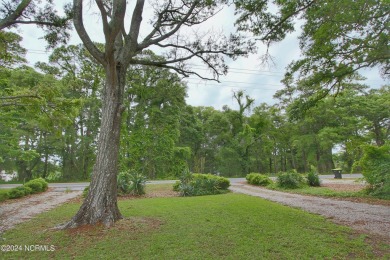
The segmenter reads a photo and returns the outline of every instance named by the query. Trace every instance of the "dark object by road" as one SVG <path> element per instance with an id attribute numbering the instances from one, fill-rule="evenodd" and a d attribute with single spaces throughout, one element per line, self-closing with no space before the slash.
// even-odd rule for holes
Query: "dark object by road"
<path id="1" fill-rule="evenodd" d="M 337 179 L 342 179 L 342 170 L 340 169 L 332 169 L 333 175 L 334 173 L 334 178 Z"/>

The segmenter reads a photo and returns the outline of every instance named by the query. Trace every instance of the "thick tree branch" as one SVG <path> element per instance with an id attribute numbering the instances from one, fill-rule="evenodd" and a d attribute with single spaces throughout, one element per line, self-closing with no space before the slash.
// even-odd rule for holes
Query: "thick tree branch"
<path id="1" fill-rule="evenodd" d="M 197 57 L 202 59 L 204 59 L 199 56 L 202 54 L 219 54 L 232 55 L 223 50 L 207 50 L 205 51 L 199 51 L 193 52 L 190 54 L 186 56 L 170 60 L 162 61 L 148 61 L 137 59 L 132 58 L 130 61 L 130 64 L 134 64 L 147 65 L 155 66 L 169 64 L 181 62 L 188 60 L 189 60 L 194 57 Z M 144 62 L 148 63 L 149 64 L 145 64 Z"/>
<path id="2" fill-rule="evenodd" d="M 51 22 L 38 21 L 34 20 L 25 21 L 21 20 L 18 20 L 14 21 L 14 24 L 32 24 L 46 26 L 55 26 L 55 24 Z"/>
<path id="3" fill-rule="evenodd" d="M 132 20 L 131 19 L 130 29 L 129 33 L 126 38 L 126 42 L 125 51 L 127 51 L 129 56 L 130 55 L 134 55 L 139 49 L 138 42 L 138 38 L 141 24 L 144 5 L 145 0 L 137 0 L 136 6 L 135 7 L 133 11 Z"/>
<path id="4" fill-rule="evenodd" d="M 199 3 L 199 0 L 195 0 L 197 1 L 194 1 L 186 14 L 176 25 L 172 30 L 164 34 L 159 37 L 154 39 L 150 39 L 146 41 L 144 40 L 139 46 L 140 49 L 143 49 L 148 47 L 151 45 L 153 45 L 165 40 L 175 34 L 188 19 L 192 14 L 193 16 L 193 12 L 195 8 Z"/>
<path id="5" fill-rule="evenodd" d="M 107 19 L 109 15 L 106 10 L 105 7 L 105 6 L 102 0 L 96 0 L 96 2 L 101 14 L 103 26 L 103 31 L 105 36 L 110 35 L 110 29 L 108 21 L 108 19 Z M 107 42 L 107 37 L 106 40 Z"/>
<path id="6" fill-rule="evenodd" d="M 170 0 L 169 3 L 163 11 L 158 14 L 158 17 L 156 22 L 153 27 L 154 27 L 152 31 L 144 38 L 143 42 L 147 42 L 150 41 L 157 32 L 160 32 L 160 34 L 162 34 L 161 31 L 160 31 L 162 23 L 162 20 L 165 13 L 169 10 L 169 6 L 171 2 Z"/>
<path id="7" fill-rule="evenodd" d="M 104 55 L 95 45 L 90 38 L 88 34 L 85 29 L 83 22 L 83 14 L 82 16 L 83 8 L 83 1 L 81 0 L 74 0 L 73 2 L 74 14 L 74 18 L 73 20 L 75 28 L 79 36 L 83 42 L 86 48 L 91 54 L 100 64 L 105 65 L 106 61 Z"/>
<path id="8" fill-rule="evenodd" d="M 118 33 L 120 33 L 123 28 L 123 22 L 125 17 L 126 11 L 126 4 L 127 6 L 126 0 L 114 0 L 113 3 L 113 8 L 111 17 L 111 21 L 109 22 L 110 28 L 110 35 L 109 42 L 114 41 L 117 39 Z"/>
<path id="9" fill-rule="evenodd" d="M 154 65 L 148 64 L 146 60 L 144 64 L 139 64 L 142 65 L 153 66 L 163 68 L 171 69 L 175 71 L 179 74 L 183 75 L 185 77 L 189 77 L 190 75 L 194 75 L 200 78 L 201 79 L 211 81 L 215 81 L 219 83 L 221 82 L 218 79 L 206 77 L 202 76 L 196 72 L 189 70 L 185 70 L 185 69 L 172 66 L 164 64 L 160 64 Z"/>
<path id="10" fill-rule="evenodd" d="M 196 54 L 191 48 L 184 46 L 172 44 L 155 44 L 158 46 L 164 48 L 168 48 L 170 47 L 178 49 L 183 49 L 189 52 L 190 53 L 194 54 L 204 62 L 207 66 L 213 70 L 216 75 L 221 75 L 221 73 L 217 71 L 217 70 L 214 65 L 213 65 L 203 57 L 200 55 L 201 53 Z M 207 53 L 209 53 L 208 51 Z"/>
<path id="11" fill-rule="evenodd" d="M 11 13 L 6 17 L 4 19 L 0 20 L 0 30 L 4 30 L 3 29 L 12 25 L 16 23 L 21 23 L 21 21 L 17 21 L 18 18 L 23 15 L 24 10 L 26 9 L 31 2 L 31 0 L 23 0 L 12 13 Z"/>

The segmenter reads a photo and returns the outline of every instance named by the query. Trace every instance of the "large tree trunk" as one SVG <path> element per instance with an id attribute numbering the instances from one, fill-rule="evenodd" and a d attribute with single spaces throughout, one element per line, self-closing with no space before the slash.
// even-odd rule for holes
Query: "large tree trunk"
<path id="1" fill-rule="evenodd" d="M 122 72 L 120 67 L 111 68 L 106 70 L 106 82 L 103 95 L 104 99 L 103 101 L 102 114 L 98 147 L 97 156 L 93 171 L 92 178 L 88 194 L 77 214 L 67 223 L 60 228 L 73 228 L 81 225 L 101 223 L 109 227 L 122 217 L 117 204 L 117 176 L 120 136 L 121 116 L 123 111 L 122 106 L 125 75 L 125 70 Z"/>

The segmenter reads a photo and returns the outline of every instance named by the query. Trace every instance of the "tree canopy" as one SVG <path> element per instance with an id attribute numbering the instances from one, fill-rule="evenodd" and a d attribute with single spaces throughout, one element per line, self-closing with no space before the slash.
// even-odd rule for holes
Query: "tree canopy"
<path id="1" fill-rule="evenodd" d="M 69 37 L 69 31 L 71 24 L 71 20 L 72 16 L 71 7 L 69 4 L 64 6 L 64 11 L 65 15 L 63 16 L 58 15 L 54 4 L 52 0 L 43 1 L 43 4 L 41 1 L 23 0 L 4 0 L 0 6 L 0 30 L 15 27 L 19 25 L 28 25 L 30 24 L 35 25 L 43 29 L 46 33 L 44 37 L 48 43 L 49 47 L 53 47 L 59 43 L 65 43 Z"/>
<path id="2" fill-rule="evenodd" d="M 284 39 L 288 33 L 298 29 L 295 24 L 301 23 L 302 32 L 299 37 L 302 58 L 296 61 L 292 61 L 287 69 L 283 83 L 287 86 L 281 93 L 285 95 L 297 95 L 302 97 L 300 104 L 296 104 L 298 110 L 302 111 L 312 106 L 319 100 L 330 94 L 336 94 L 343 90 L 347 83 L 351 83 L 359 78 L 358 74 L 361 69 L 377 67 L 384 78 L 389 78 L 390 60 L 390 5 L 387 1 L 377 0 L 318 1 L 308 0 L 278 1 L 272 3 L 268 1 L 243 0 L 236 1 L 238 18 L 237 23 L 239 30 L 250 32 L 257 36 L 257 39 L 269 45 Z M 276 7 L 278 12 L 273 12 Z"/>

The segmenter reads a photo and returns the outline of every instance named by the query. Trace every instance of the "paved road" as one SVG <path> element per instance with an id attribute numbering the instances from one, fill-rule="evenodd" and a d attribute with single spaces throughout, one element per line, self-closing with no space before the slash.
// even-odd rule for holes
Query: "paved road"
<path id="1" fill-rule="evenodd" d="M 89 185 L 89 182 L 82 182 L 78 183 L 49 183 L 49 187 L 56 191 L 82 191 L 85 187 Z M 362 174 L 344 174 L 342 179 L 334 179 L 334 175 L 320 175 L 321 179 L 326 182 L 337 183 L 343 183 L 354 182 L 358 178 L 362 178 Z M 172 184 L 176 182 L 176 180 L 157 180 L 153 181 L 147 181 L 147 184 Z M 8 189 L 20 186 L 20 184 L 0 184 L 0 189 Z M 231 178 L 229 179 L 232 184 L 236 183 L 245 182 L 245 178 Z M 275 177 L 271 177 L 271 179 L 276 179 Z"/>
<path id="2" fill-rule="evenodd" d="M 89 185 L 89 182 L 81 182 L 79 183 L 49 183 L 49 188 L 53 188 L 53 191 L 60 191 L 58 192 L 67 191 L 80 191 L 84 190 L 85 187 Z M 176 182 L 175 180 L 160 180 L 156 181 L 147 181 L 147 184 L 163 184 L 165 183 L 172 184 Z M 0 189 L 10 189 L 22 185 L 20 184 L 0 184 Z"/>

